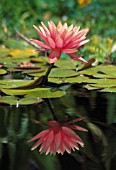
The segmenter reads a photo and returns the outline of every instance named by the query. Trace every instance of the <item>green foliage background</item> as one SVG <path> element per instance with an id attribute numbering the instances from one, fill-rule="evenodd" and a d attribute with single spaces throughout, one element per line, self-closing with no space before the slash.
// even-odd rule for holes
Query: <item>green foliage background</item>
<path id="1" fill-rule="evenodd" d="M 14 31 L 14 29 L 17 29 L 31 37 L 34 31 L 33 30 L 32 26 L 33 24 L 38 25 L 41 21 L 45 21 L 52 20 L 57 23 L 59 20 L 68 22 L 68 25 L 72 23 L 76 25 L 80 25 L 83 27 L 89 27 L 90 29 L 90 33 L 93 34 L 98 34 L 107 37 L 109 36 L 114 38 L 114 35 L 116 35 L 115 24 L 115 1 L 113 0 L 92 0 L 92 2 L 88 5 L 84 7 L 80 6 L 77 0 L 54 0 L 56 1 L 50 0 L 20 0 L 14 1 L 16 0 L 1 0 L 0 5 L 0 12 L 1 24 L 0 37 L 4 36 L 5 32 L 8 35 L 13 35 Z"/>

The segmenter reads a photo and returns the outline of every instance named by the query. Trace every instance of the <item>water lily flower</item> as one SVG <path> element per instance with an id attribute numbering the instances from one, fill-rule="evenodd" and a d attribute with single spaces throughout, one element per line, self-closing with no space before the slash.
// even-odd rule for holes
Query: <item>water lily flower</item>
<path id="1" fill-rule="evenodd" d="M 37 140 L 38 140 L 34 145 L 31 150 L 33 150 L 40 146 L 39 152 L 42 153 L 46 153 L 46 156 L 49 153 L 55 155 L 57 153 L 59 154 L 60 152 L 63 156 L 63 154 L 65 151 L 69 153 L 70 155 L 71 151 L 72 148 L 73 152 L 75 149 L 79 150 L 79 148 L 78 144 L 82 146 L 83 148 L 84 144 L 82 140 L 74 131 L 75 130 L 87 131 L 86 129 L 79 126 L 72 124 L 83 119 L 79 118 L 68 122 L 62 123 L 59 122 L 54 120 L 52 121 L 50 121 L 46 124 L 49 128 L 39 133 L 28 141 L 31 142 Z"/>
<path id="2" fill-rule="evenodd" d="M 50 60 L 50 64 L 51 63 L 57 62 L 60 57 L 62 53 L 63 52 L 64 52 L 69 55 L 69 56 L 75 60 L 79 60 L 86 63 L 88 61 L 86 61 L 81 57 L 76 54 L 80 47 L 87 43 L 89 40 L 86 39 L 86 34 L 87 34 L 89 30 L 88 28 L 82 29 L 80 31 L 80 27 L 75 27 L 72 25 L 68 26 L 67 23 L 62 24 L 59 20 L 59 22 L 56 26 L 53 21 L 49 21 L 51 22 L 48 22 L 48 28 L 42 21 L 41 24 L 43 25 L 38 28 L 35 25 L 34 27 L 37 32 L 41 37 L 44 41 L 44 42 L 34 39 L 30 39 L 45 50 L 49 51 L 50 50 L 49 56 L 48 56 Z"/>

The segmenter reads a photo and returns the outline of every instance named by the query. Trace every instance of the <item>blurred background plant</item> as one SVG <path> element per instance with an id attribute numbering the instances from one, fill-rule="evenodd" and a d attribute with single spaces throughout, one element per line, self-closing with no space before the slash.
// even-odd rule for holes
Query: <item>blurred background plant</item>
<path id="1" fill-rule="evenodd" d="M 13 0 L 1 0 L 0 5 L 0 13 L 1 25 L 0 36 L 1 38 L 5 36 L 5 35 L 10 36 L 14 34 L 14 29 L 17 29 L 29 36 L 32 37 L 33 34 L 35 34 L 32 27 L 33 24 L 38 26 L 40 23 L 40 21 L 44 21 L 53 20 L 54 22 L 58 22 L 59 20 L 68 22 L 68 24 L 80 25 L 83 27 L 89 27 L 90 29 L 90 34 L 98 34 L 104 37 L 108 37 L 109 36 L 113 38 L 116 32 L 115 29 L 115 9 L 114 0 L 82 0 L 58 0 L 54 1 L 50 0 L 32 0 L 34 1 L 28 0 L 15 1 Z"/>

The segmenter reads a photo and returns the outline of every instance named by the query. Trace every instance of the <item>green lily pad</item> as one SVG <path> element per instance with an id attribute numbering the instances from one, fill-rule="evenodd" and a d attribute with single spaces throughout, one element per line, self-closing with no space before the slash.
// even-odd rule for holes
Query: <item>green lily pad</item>
<path id="1" fill-rule="evenodd" d="M 78 72 L 81 74 L 91 76 L 99 78 L 116 78 L 116 66 L 112 65 L 99 65 L 99 66 L 88 68 L 90 69 L 86 69 Z"/>
<path id="2" fill-rule="evenodd" d="M 102 90 L 100 91 L 105 91 L 109 92 L 107 91 L 111 92 L 109 91 L 115 92 L 116 84 L 116 79 L 95 79 L 94 78 L 93 83 L 90 83 L 84 86 L 86 88 L 89 90 L 98 89 L 104 89 Z"/>
<path id="3" fill-rule="evenodd" d="M 18 107 L 20 105 L 26 105 L 38 103 L 42 102 L 42 99 L 38 98 L 32 98 L 31 96 L 20 99 L 16 98 L 18 97 L 12 96 L 2 96 L 4 97 L 0 97 L 0 104 L 4 104 L 15 105 Z"/>
<path id="4" fill-rule="evenodd" d="M 48 88 L 34 88 L 36 89 L 22 90 L 18 90 L 14 89 L 16 90 L 12 89 L 1 89 L 2 91 L 3 92 L 8 95 L 27 95 L 32 97 L 47 98 L 55 98 L 60 97 L 66 94 L 66 92 L 64 91 L 59 90 L 53 91 L 52 89 Z"/>
<path id="5" fill-rule="evenodd" d="M 17 80 L 13 79 L 15 80 L 0 80 L 0 89 L 3 88 L 14 88 L 20 86 L 26 85 L 31 83 L 34 81 L 32 80 Z"/>
<path id="6" fill-rule="evenodd" d="M 59 84 L 62 83 L 90 83 L 91 81 L 91 79 L 85 76 L 82 76 L 78 75 L 74 77 L 65 78 L 64 76 L 63 78 L 61 77 L 57 78 L 51 77 L 50 76 L 48 80 L 50 81 L 48 82 L 54 82 Z"/>
<path id="7" fill-rule="evenodd" d="M 9 55 L 13 56 L 15 58 L 26 58 L 27 56 L 27 58 L 31 56 L 37 56 L 37 53 L 34 52 L 34 49 L 30 48 L 27 48 L 23 50 L 19 49 L 10 49 Z"/>
<path id="8" fill-rule="evenodd" d="M 72 77 L 77 75 L 79 74 L 75 71 L 66 69 L 57 68 L 56 68 L 52 69 L 52 71 L 50 73 L 49 77 Z"/>
<path id="9" fill-rule="evenodd" d="M 66 69 L 57 68 L 53 68 L 50 73 L 49 76 L 50 77 L 70 77 L 78 75 L 78 72 L 72 70 Z M 39 73 L 29 74 L 29 75 L 37 77 L 44 75 L 45 75 L 46 71 L 45 71 L 41 73 Z"/>
<path id="10" fill-rule="evenodd" d="M 30 96 L 25 96 L 25 97 L 19 100 L 18 104 L 21 105 L 28 105 L 32 104 L 41 103 L 43 100 L 40 98 L 38 98 Z"/>
<path id="11" fill-rule="evenodd" d="M 106 88 L 101 90 L 101 92 L 116 92 L 116 87 L 109 87 L 111 88 Z"/>
<path id="12" fill-rule="evenodd" d="M 1 104 L 5 104 L 16 105 L 17 101 L 16 97 L 14 96 L 2 96 L 4 97 L 0 97 L 0 102 Z"/>
<path id="13" fill-rule="evenodd" d="M 2 69 L 0 69 L 0 75 L 6 74 L 8 72 L 6 70 Z"/>
<path id="14" fill-rule="evenodd" d="M 103 65 L 105 66 L 100 66 L 98 67 L 99 71 L 100 72 L 105 73 L 103 74 L 109 75 L 116 78 L 116 66 L 112 65 Z"/>
<path id="15" fill-rule="evenodd" d="M 75 60 L 71 60 L 70 58 L 66 58 L 58 60 L 55 64 L 55 66 L 65 69 L 75 69 L 76 70 L 77 61 L 76 63 Z"/>

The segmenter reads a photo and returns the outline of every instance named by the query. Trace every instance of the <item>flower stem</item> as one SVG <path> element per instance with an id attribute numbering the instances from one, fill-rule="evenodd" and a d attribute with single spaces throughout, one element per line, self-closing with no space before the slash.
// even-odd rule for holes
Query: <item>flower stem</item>
<path id="1" fill-rule="evenodd" d="M 45 77 L 48 77 L 49 74 L 54 65 L 54 63 L 51 63 L 53 64 L 49 64 L 51 65 L 49 66 L 47 71 L 45 75 Z"/>
<path id="2" fill-rule="evenodd" d="M 50 73 L 50 72 L 54 65 L 54 63 L 51 63 L 53 64 L 49 64 L 51 65 L 49 66 L 47 71 L 45 75 L 44 74 L 43 84 L 46 84 L 48 81 L 48 76 Z"/>
<path id="3" fill-rule="evenodd" d="M 52 116 L 53 120 L 56 120 L 57 122 L 57 118 L 51 105 L 49 99 L 45 99 L 45 101 L 46 101 L 50 111 Z"/>

